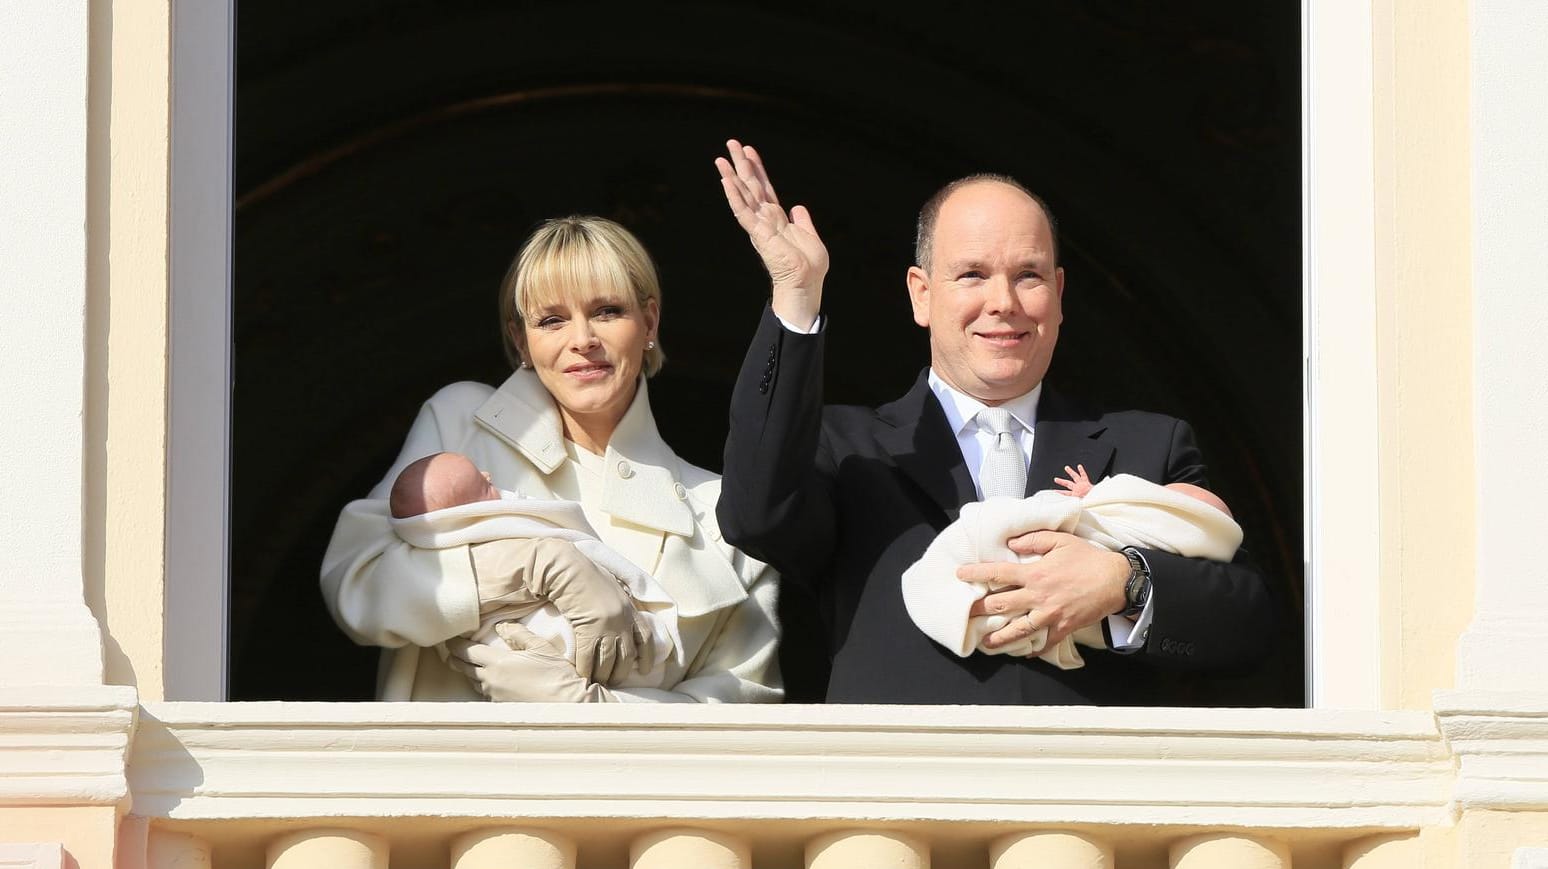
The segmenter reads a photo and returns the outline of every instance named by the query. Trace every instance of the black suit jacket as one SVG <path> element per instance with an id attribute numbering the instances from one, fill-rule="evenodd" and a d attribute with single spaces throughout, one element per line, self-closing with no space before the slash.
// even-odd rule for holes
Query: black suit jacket
<path id="1" fill-rule="evenodd" d="M 1153 619 L 1147 644 L 1133 655 L 1083 649 L 1086 667 L 1065 672 L 1038 660 L 976 654 L 963 660 L 929 640 L 910 620 L 903 604 L 900 576 L 976 493 L 956 440 L 923 374 L 905 397 L 876 409 L 821 405 L 823 336 L 793 334 L 767 308 L 734 389 L 718 520 L 726 540 L 779 568 L 788 581 L 810 583 L 819 598 L 832 662 L 827 698 L 831 702 L 878 703 L 1182 705 L 1192 697 L 1185 680 L 1159 674 L 1159 670 L 1232 671 L 1251 667 L 1265 657 L 1276 634 L 1273 604 L 1261 574 L 1240 554 L 1229 564 L 1146 551 L 1153 575 Z M 1064 465 L 1084 464 L 1093 479 L 1128 472 L 1153 481 L 1205 484 L 1203 462 L 1186 422 L 1146 412 L 1089 413 L 1045 387 L 1038 409 L 1028 491 L 1050 488 Z"/>

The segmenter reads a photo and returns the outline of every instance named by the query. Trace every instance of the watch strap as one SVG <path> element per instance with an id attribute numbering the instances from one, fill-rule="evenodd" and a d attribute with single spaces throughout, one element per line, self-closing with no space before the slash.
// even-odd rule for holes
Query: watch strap
<path id="1" fill-rule="evenodd" d="M 1130 545 L 1119 550 L 1129 562 L 1130 572 L 1125 584 L 1125 608 L 1117 614 L 1127 618 L 1134 618 L 1141 614 L 1148 603 L 1151 593 L 1151 578 L 1149 565 L 1139 551 Z"/>

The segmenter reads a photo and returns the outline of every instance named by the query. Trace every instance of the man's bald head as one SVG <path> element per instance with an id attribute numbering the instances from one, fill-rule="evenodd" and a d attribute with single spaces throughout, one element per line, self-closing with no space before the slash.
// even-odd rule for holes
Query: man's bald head
<path id="1" fill-rule="evenodd" d="M 919 214 L 916 231 L 915 264 L 927 272 L 931 271 L 931 261 L 933 253 L 935 226 L 942 206 L 952 194 L 967 186 L 989 183 L 1003 184 L 1021 192 L 1038 205 L 1047 220 L 1053 240 L 1053 253 L 1056 266 L 1058 260 L 1059 234 L 1058 225 L 1052 212 L 1045 201 L 1011 176 L 994 173 L 978 173 L 954 180 L 941 188 L 926 201 Z"/>

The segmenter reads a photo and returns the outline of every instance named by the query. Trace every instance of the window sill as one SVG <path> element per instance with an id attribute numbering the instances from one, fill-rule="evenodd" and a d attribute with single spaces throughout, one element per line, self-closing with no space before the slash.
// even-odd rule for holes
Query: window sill
<path id="1" fill-rule="evenodd" d="M 437 816 L 529 818 L 822 819 L 1353 829 L 1411 829 L 1451 821 L 1454 762 L 1430 713 L 1279 710 L 810 706 L 602 706 L 387 703 L 149 703 L 143 707 L 127 773 L 136 815 L 172 819 Z"/>

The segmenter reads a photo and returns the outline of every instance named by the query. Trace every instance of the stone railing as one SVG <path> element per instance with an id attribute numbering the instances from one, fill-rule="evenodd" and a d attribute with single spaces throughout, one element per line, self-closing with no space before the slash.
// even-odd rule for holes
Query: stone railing
<path id="1" fill-rule="evenodd" d="M 671 869 L 937 867 L 1162 869 L 1414 866 L 1415 831 L 1453 823 L 1457 767 L 1433 714 L 1318 711 L 955 707 L 593 707 L 460 704 L 158 703 L 142 707 L 128 763 L 132 826 L 137 824 L 151 867 L 213 864 L 225 869 L 386 869 L 387 865 L 468 869 L 504 867 Z"/>

